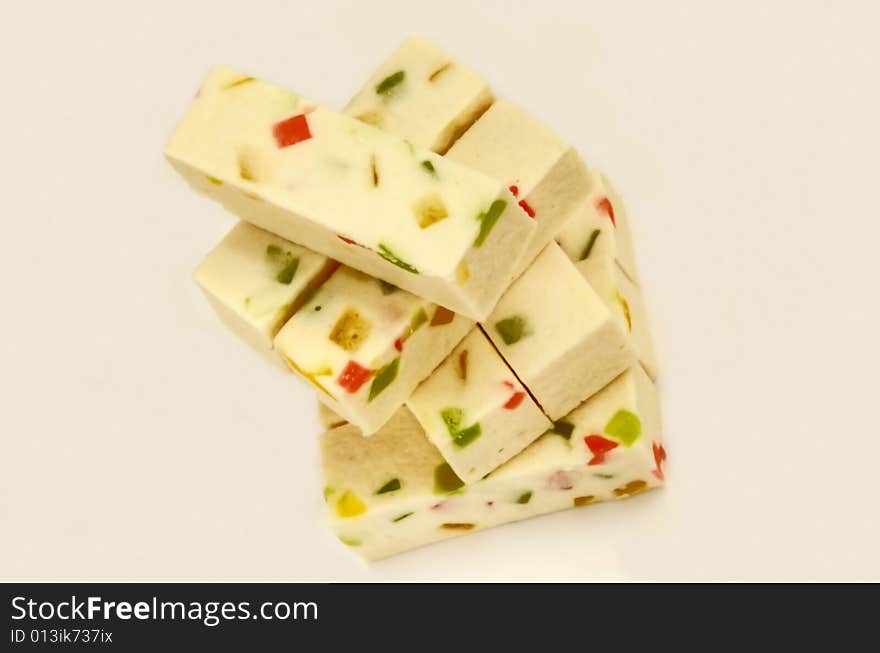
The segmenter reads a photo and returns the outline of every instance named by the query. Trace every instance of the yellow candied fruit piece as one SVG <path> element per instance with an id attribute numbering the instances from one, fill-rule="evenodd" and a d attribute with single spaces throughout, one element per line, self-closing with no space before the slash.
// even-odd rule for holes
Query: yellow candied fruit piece
<path id="1" fill-rule="evenodd" d="M 219 186 L 223 185 L 223 182 L 219 179 L 215 177 L 209 175 L 205 175 L 207 181 L 214 185 Z"/>
<path id="2" fill-rule="evenodd" d="M 445 219 L 450 215 L 441 197 L 436 193 L 428 193 L 415 202 L 413 210 L 420 228 L 425 229 Z"/>
<path id="3" fill-rule="evenodd" d="M 447 530 L 462 530 L 467 531 L 473 529 L 476 525 L 472 523 L 464 523 L 450 522 L 441 524 L 441 528 Z"/>
<path id="4" fill-rule="evenodd" d="M 317 380 L 315 373 L 311 373 L 306 371 L 302 368 L 291 358 L 285 355 L 284 358 L 290 367 L 311 383 L 320 391 L 331 399 L 335 401 L 336 397 Z M 318 374 L 326 375 L 328 369 L 331 375 L 333 371 L 326 367 L 325 367 L 318 370 Z"/>
<path id="5" fill-rule="evenodd" d="M 634 495 L 647 489 L 647 483 L 643 480 L 636 480 L 628 483 L 624 486 L 614 489 L 613 492 L 615 496 L 620 498 Z"/>
<path id="6" fill-rule="evenodd" d="M 366 512 L 366 506 L 353 492 L 346 490 L 340 498 L 336 502 L 336 510 L 338 515 L 343 518 L 348 518 L 357 516 Z"/>
<path id="7" fill-rule="evenodd" d="M 456 272 L 456 279 L 458 284 L 462 286 L 468 282 L 470 278 L 470 273 L 469 268 L 466 261 L 461 261 L 457 267 Z"/>
<path id="8" fill-rule="evenodd" d="M 379 111 L 369 111 L 358 115 L 356 119 L 367 124 L 377 127 L 381 128 L 382 124 L 382 117 Z"/>
<path id="9" fill-rule="evenodd" d="M 333 342 L 346 351 L 352 353 L 356 352 L 367 338 L 371 330 L 371 323 L 358 313 L 354 308 L 347 308 L 337 321 L 333 327 L 328 337 Z"/>
<path id="10" fill-rule="evenodd" d="M 592 495 L 587 495 L 573 498 L 573 503 L 574 507 L 579 507 L 588 505 L 594 502 L 596 498 Z"/>

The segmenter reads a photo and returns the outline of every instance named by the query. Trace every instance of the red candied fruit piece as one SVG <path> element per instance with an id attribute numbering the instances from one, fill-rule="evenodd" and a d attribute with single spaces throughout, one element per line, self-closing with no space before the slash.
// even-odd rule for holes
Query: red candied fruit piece
<path id="1" fill-rule="evenodd" d="M 516 409 L 523 401 L 525 397 L 525 393 L 520 391 L 513 394 L 508 401 L 504 404 L 503 408 L 510 410 Z"/>
<path id="2" fill-rule="evenodd" d="M 357 392 L 372 375 L 372 371 L 360 365 L 354 361 L 349 361 L 337 379 L 337 383 L 347 391 L 353 393 Z"/>
<path id="3" fill-rule="evenodd" d="M 664 480 L 664 475 L 662 467 L 664 462 L 667 458 L 666 451 L 662 445 L 655 442 L 652 445 L 656 468 L 652 473 L 660 480 Z"/>
<path id="4" fill-rule="evenodd" d="M 519 190 L 517 185 L 511 185 L 510 187 L 509 185 L 509 190 L 514 197 L 518 197 L 519 191 Z"/>
<path id="5" fill-rule="evenodd" d="M 394 346 L 397 351 L 402 352 L 403 348 L 403 340 L 399 337 L 394 341 Z"/>
<path id="6" fill-rule="evenodd" d="M 584 440 L 588 448 L 593 455 L 592 459 L 586 464 L 589 466 L 601 464 L 605 462 L 605 455 L 620 445 L 616 442 L 595 434 L 584 436 Z"/>
<path id="7" fill-rule="evenodd" d="M 305 114 L 299 114 L 276 123 L 273 127 L 273 133 L 278 147 L 283 148 L 294 145 L 302 141 L 310 139 L 312 136 Z"/>
<path id="8" fill-rule="evenodd" d="M 607 197 L 602 197 L 596 201 L 596 208 L 601 211 L 605 212 L 611 220 L 613 226 L 616 228 L 616 223 L 613 205 Z"/>
<path id="9" fill-rule="evenodd" d="M 518 204 L 525 212 L 530 218 L 535 219 L 535 212 L 531 206 L 527 202 L 524 198 Z"/>

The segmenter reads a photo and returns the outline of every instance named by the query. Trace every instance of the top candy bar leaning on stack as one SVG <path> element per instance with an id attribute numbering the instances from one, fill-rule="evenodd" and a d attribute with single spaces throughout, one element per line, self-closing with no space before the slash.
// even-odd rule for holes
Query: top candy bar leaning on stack
<path id="1" fill-rule="evenodd" d="M 220 317 L 236 334 L 274 362 L 311 383 L 322 403 L 324 473 L 330 523 L 341 539 L 370 560 L 457 534 L 573 505 L 626 496 L 657 485 L 663 480 L 658 407 L 653 382 L 657 368 L 647 327 L 625 209 L 604 175 L 587 171 L 576 151 L 540 122 L 506 100 L 496 100 L 478 75 L 427 42 L 412 38 L 381 65 L 344 111 L 369 127 L 234 71 L 216 68 L 167 146 L 166 155 L 191 185 L 246 220 L 231 231 L 199 267 L 195 277 Z M 472 244 L 462 248 L 467 199 L 479 198 Z M 440 246 L 452 245 L 458 257 L 435 254 L 436 239 L 419 239 L 427 233 L 444 234 Z M 481 324 L 448 308 L 466 306 Z M 503 263 L 496 261 L 515 240 L 513 255 Z M 567 441 L 568 455 L 554 442 Z"/>
<path id="2" fill-rule="evenodd" d="M 310 248 L 469 317 L 479 320 L 487 316 L 512 278 L 536 225 L 520 208 L 504 184 L 362 122 L 320 106 L 299 96 L 225 67 L 213 69 L 166 147 L 166 156 L 193 187 L 213 197 L 241 217 L 280 236 Z M 396 84 L 391 84 L 386 93 L 394 94 Z"/>

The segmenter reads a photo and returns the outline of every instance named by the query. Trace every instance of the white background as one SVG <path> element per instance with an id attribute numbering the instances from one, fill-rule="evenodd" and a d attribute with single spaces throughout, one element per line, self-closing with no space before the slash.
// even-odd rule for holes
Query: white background
<path id="1" fill-rule="evenodd" d="M 213 2 L 23 2 L 0 22 L 0 159 L 3 193 L 0 245 L 0 579 L 311 580 L 880 579 L 880 430 L 878 426 L 880 189 L 879 4 L 871 2 L 408 2 Z M 161 157 L 163 145 L 210 65 L 225 62 L 340 108 L 379 62 L 411 33 L 428 37 L 487 77 L 496 92 L 527 108 L 576 145 L 589 163 L 605 169 L 628 201 L 651 321 L 661 358 L 669 486 L 633 500 L 562 513 L 453 540 L 367 567 L 323 528 L 313 397 L 302 385 L 275 372 L 223 329 L 191 280 L 192 269 L 235 220 L 212 203 L 191 193 Z"/>

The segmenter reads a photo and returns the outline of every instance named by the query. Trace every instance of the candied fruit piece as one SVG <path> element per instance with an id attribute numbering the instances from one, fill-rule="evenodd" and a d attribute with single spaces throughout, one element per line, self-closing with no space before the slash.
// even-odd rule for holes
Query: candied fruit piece
<path id="1" fill-rule="evenodd" d="M 595 496 L 591 495 L 587 495 L 573 498 L 573 507 L 579 507 L 591 504 L 595 501 Z"/>
<path id="2" fill-rule="evenodd" d="M 531 334 L 531 331 L 525 318 L 519 315 L 515 315 L 501 320 L 495 324 L 495 328 L 498 333 L 506 345 L 511 345 L 517 343 L 523 338 Z"/>
<path id="3" fill-rule="evenodd" d="M 279 148 L 285 148 L 311 138 L 312 136 L 305 114 L 298 114 L 277 123 L 273 127 L 273 133 L 276 143 Z"/>
<path id="4" fill-rule="evenodd" d="M 552 432 L 561 436 L 567 440 L 569 440 L 574 430 L 574 424 L 566 420 L 562 419 L 554 422 L 551 432 Z"/>
<path id="5" fill-rule="evenodd" d="M 479 248 L 483 244 L 502 214 L 507 205 L 505 200 L 498 199 L 492 202 L 492 203 L 487 211 L 479 214 L 478 219 L 480 223 L 480 227 L 478 235 L 473 244 L 474 248 Z"/>
<path id="6" fill-rule="evenodd" d="M 601 232 L 599 229 L 594 229 L 591 233 L 579 258 L 579 262 L 585 260 L 589 257 L 596 242 Z"/>
<path id="7" fill-rule="evenodd" d="M 430 326 L 439 326 L 448 324 L 452 322 L 455 316 L 454 312 L 442 306 L 438 305 L 431 319 Z"/>
<path id="8" fill-rule="evenodd" d="M 611 221 L 613 226 L 616 227 L 616 222 L 615 217 L 614 208 L 612 204 L 608 198 L 603 196 L 602 198 L 597 199 L 595 205 L 598 210 L 605 213 Z"/>
<path id="9" fill-rule="evenodd" d="M 464 486 L 464 482 L 457 476 L 448 463 L 444 462 L 436 467 L 434 471 L 434 494 L 445 494 L 453 492 Z"/>
<path id="10" fill-rule="evenodd" d="M 416 217 L 417 222 L 420 228 L 425 229 L 449 217 L 448 211 L 441 197 L 436 193 L 428 193 L 415 202 L 413 207 L 413 211 Z"/>
<path id="11" fill-rule="evenodd" d="M 376 86 L 375 91 L 379 95 L 388 97 L 405 79 L 405 70 L 399 70 L 385 78 Z"/>
<path id="12" fill-rule="evenodd" d="M 512 410 L 516 409 L 520 405 L 521 405 L 525 397 L 525 392 L 520 391 L 513 394 L 503 406 L 503 408 L 508 410 Z"/>
<path id="13" fill-rule="evenodd" d="M 337 379 L 336 383 L 350 393 L 356 393 L 372 375 L 372 370 L 364 367 L 352 360 L 350 360 Z"/>
<path id="14" fill-rule="evenodd" d="M 368 403 L 384 391 L 397 377 L 400 359 L 398 356 L 389 363 L 378 370 L 369 390 Z"/>
<path id="15" fill-rule="evenodd" d="M 387 245 L 380 243 L 378 247 L 378 254 L 388 262 L 404 270 L 413 274 L 419 274 L 418 270 L 413 266 L 399 258 Z"/>
<path id="16" fill-rule="evenodd" d="M 441 528 L 448 530 L 470 530 L 474 528 L 475 524 L 471 523 L 455 522 L 442 523 Z"/>
<path id="17" fill-rule="evenodd" d="M 336 510 L 338 515 L 343 518 L 348 518 L 357 516 L 366 512 L 366 505 L 352 492 L 347 489 L 336 502 Z"/>
<path id="18" fill-rule="evenodd" d="M 641 436 L 641 423 L 639 417 L 631 411 L 624 409 L 620 409 L 613 415 L 604 428 L 605 433 L 614 437 L 619 440 L 627 447 L 631 446 Z"/>
<path id="19" fill-rule="evenodd" d="M 480 422 L 476 422 L 468 427 L 457 432 L 453 437 L 453 442 L 458 448 L 463 448 L 471 443 L 480 436 L 482 432 Z"/>
<path id="20" fill-rule="evenodd" d="M 621 487 L 614 489 L 613 492 L 616 497 L 625 497 L 633 495 L 643 491 L 647 488 L 647 483 L 643 480 L 634 480 Z"/>
<path id="21" fill-rule="evenodd" d="M 399 478 L 393 478 L 386 483 L 380 488 L 376 492 L 377 495 L 395 491 L 401 489 L 401 482 Z"/>
<path id="22" fill-rule="evenodd" d="M 344 350 L 351 353 L 356 352 L 367 338 L 371 330 L 371 324 L 355 308 L 347 308 L 338 319 L 332 328 L 328 338 Z"/>
<path id="23" fill-rule="evenodd" d="M 617 442 L 608 439 L 598 434 L 592 434 L 584 437 L 585 443 L 593 456 L 587 464 L 591 466 L 604 463 L 606 454 L 619 446 Z"/>
<path id="24" fill-rule="evenodd" d="M 531 490 L 523 492 L 517 499 L 516 502 L 518 504 L 524 505 L 529 503 L 533 494 Z"/>

